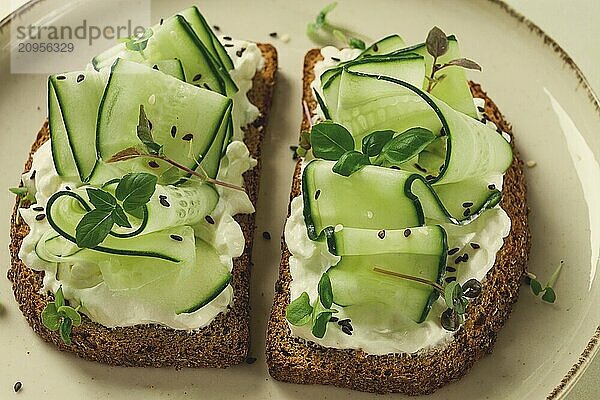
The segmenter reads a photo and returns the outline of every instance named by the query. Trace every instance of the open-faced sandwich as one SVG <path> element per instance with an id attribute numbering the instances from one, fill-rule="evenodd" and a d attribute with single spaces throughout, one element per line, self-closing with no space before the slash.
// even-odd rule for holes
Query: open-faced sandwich
<path id="1" fill-rule="evenodd" d="M 144 35 L 129 39 L 95 57 L 87 70 L 49 76 L 48 85 L 48 118 L 30 151 L 12 220 L 11 243 L 12 266 L 8 274 L 21 309 L 31 327 L 47 341 L 87 359 L 123 366 L 225 367 L 244 361 L 249 345 L 249 273 L 261 148 L 277 65 L 277 55 L 273 46 L 217 37 L 196 7 L 191 7 L 146 30 Z"/>
<path id="2" fill-rule="evenodd" d="M 328 47 L 307 52 L 304 68 L 304 117 L 299 149 L 302 153 L 295 170 L 276 293 L 267 334 L 267 360 L 271 375 L 281 381 L 309 384 L 329 384 L 364 391 L 384 393 L 426 394 L 463 376 L 476 361 L 491 351 L 498 332 L 509 316 L 527 263 L 530 240 L 527 223 L 526 188 L 519 156 L 508 124 L 480 86 L 466 80 L 465 68 L 480 69 L 476 63 L 461 57 L 457 39 L 434 27 L 425 42 L 408 47 L 398 35 L 390 35 L 363 50 Z"/>

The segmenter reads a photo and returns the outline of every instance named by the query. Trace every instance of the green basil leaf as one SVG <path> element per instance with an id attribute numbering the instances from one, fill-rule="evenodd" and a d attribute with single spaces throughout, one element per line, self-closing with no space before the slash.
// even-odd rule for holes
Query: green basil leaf
<path id="1" fill-rule="evenodd" d="M 391 140 L 382 148 L 381 152 L 374 163 L 380 165 L 383 160 L 394 165 L 399 165 L 415 157 L 431 143 L 436 139 L 436 135 L 424 128 L 416 127 L 417 128 L 412 128 L 398 135 Z"/>
<path id="2" fill-rule="evenodd" d="M 333 297 L 332 288 L 331 284 L 330 279 L 327 273 L 324 273 L 321 278 L 318 284 L 318 292 L 321 303 L 324 307 L 328 309 L 332 306 L 333 302 Z"/>
<path id="3" fill-rule="evenodd" d="M 86 191 L 90 200 L 90 202 L 94 205 L 96 209 L 107 211 L 112 211 L 115 207 L 117 203 L 116 198 L 111 194 L 107 192 L 100 189 L 87 188 Z"/>
<path id="4" fill-rule="evenodd" d="M 339 159 L 345 152 L 354 150 L 354 139 L 348 130 L 341 125 L 328 121 L 324 121 L 313 126 L 310 135 L 310 143 L 315 157 L 334 161 Z"/>
<path id="5" fill-rule="evenodd" d="M 370 157 L 374 157 L 378 155 L 381 151 L 386 143 L 388 143 L 394 136 L 395 132 L 391 130 L 383 130 L 381 131 L 377 131 L 369 134 L 362 139 L 362 152 L 366 155 Z"/>
<path id="6" fill-rule="evenodd" d="M 369 158 L 365 155 L 357 151 L 349 151 L 344 153 L 332 168 L 332 171 L 338 174 L 345 176 L 349 176 L 363 168 L 365 166 L 370 164 Z"/>
<path id="7" fill-rule="evenodd" d="M 121 227 L 130 228 L 132 227 L 128 219 L 128 218 L 123 209 L 120 205 L 116 204 L 114 210 L 113 208 L 112 213 L 111 215 L 113 219 L 114 223 Z"/>
<path id="8" fill-rule="evenodd" d="M 43 325 L 52 331 L 58 331 L 60 323 L 60 318 L 57 311 L 57 308 L 54 302 L 49 302 L 44 309 L 41 314 Z"/>
<path id="9" fill-rule="evenodd" d="M 540 282 L 536 279 L 531 279 L 530 284 L 531 289 L 534 295 L 537 296 L 543 291 L 543 288 Z"/>
<path id="10" fill-rule="evenodd" d="M 63 306 L 57 309 L 57 311 L 59 315 L 69 318 L 72 322 L 73 325 L 77 326 L 81 325 L 81 316 L 78 311 L 77 311 L 73 308 L 69 306 Z"/>
<path id="11" fill-rule="evenodd" d="M 62 288 L 62 286 L 61 285 L 53 297 L 55 297 L 55 301 L 54 301 L 56 308 L 58 308 L 63 306 L 66 304 Z"/>
<path id="12" fill-rule="evenodd" d="M 549 303 L 554 303 L 556 300 L 556 294 L 552 287 L 547 287 L 545 290 L 543 295 L 542 296 L 542 300 L 543 300 Z"/>
<path id="13" fill-rule="evenodd" d="M 316 318 L 312 328 L 312 333 L 315 337 L 319 338 L 323 338 L 326 332 L 327 324 L 331 318 L 332 312 L 322 312 Z"/>
<path id="14" fill-rule="evenodd" d="M 79 223 L 76 228 L 76 241 L 78 246 L 82 248 L 93 248 L 100 244 L 106 237 L 112 229 L 114 222 L 112 216 L 112 212 L 108 211 L 96 209 L 86 213 Z"/>
<path id="15" fill-rule="evenodd" d="M 310 299 L 307 293 L 303 292 L 298 298 L 294 300 L 287 306 L 286 311 L 286 318 L 292 325 L 299 326 L 304 325 L 310 322 L 312 316 L 313 308 L 310 304 Z"/>
<path id="16" fill-rule="evenodd" d="M 115 193 L 118 200 L 122 201 L 124 210 L 130 212 L 139 208 L 148 203 L 155 190 L 157 182 L 157 178 L 155 175 L 147 173 L 130 173 L 123 177 L 117 186 Z"/>
<path id="17" fill-rule="evenodd" d="M 70 345 L 71 343 L 71 337 L 72 323 L 71 319 L 67 318 L 63 318 L 62 322 L 60 325 L 59 330 L 61 338 L 66 345 Z"/>
<path id="18" fill-rule="evenodd" d="M 458 281 L 454 281 L 447 284 L 444 289 L 444 299 L 447 307 L 451 309 L 454 309 L 454 299 L 453 295 L 455 287 L 458 285 Z"/>

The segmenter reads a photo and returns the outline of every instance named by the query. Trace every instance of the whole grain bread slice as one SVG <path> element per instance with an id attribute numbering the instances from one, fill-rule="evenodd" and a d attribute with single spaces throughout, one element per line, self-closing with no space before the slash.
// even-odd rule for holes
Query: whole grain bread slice
<path id="1" fill-rule="evenodd" d="M 291 278 L 288 261 L 290 253 L 283 239 L 279 278 L 275 287 L 275 297 L 268 325 L 266 356 L 270 374 L 277 380 L 303 384 L 322 384 L 339 386 L 367 392 L 385 393 L 398 392 L 410 395 L 430 394 L 443 385 L 459 379 L 466 374 L 476 361 L 492 351 L 498 333 L 508 318 L 513 305 L 517 300 L 520 283 L 526 267 L 530 246 L 530 236 L 527 219 L 528 211 L 522 161 L 512 139 L 514 161 L 505 176 L 501 206 L 508 214 L 512 222 L 511 231 L 497 255 L 495 264 L 484 280 L 482 294 L 469 305 L 466 323 L 448 344 L 426 351 L 410 354 L 370 355 L 361 350 L 328 348 L 292 336 L 285 317 L 286 308 L 290 301 L 289 287 Z M 323 58 L 319 49 L 313 49 L 306 54 L 304 64 L 303 87 L 303 97 L 311 110 L 315 110 L 316 104 L 311 91 L 310 84 L 314 78 L 314 64 Z M 511 128 L 496 106 L 479 85 L 471 82 L 471 90 L 474 96 L 485 99 L 485 116 L 512 137 Z M 290 200 L 301 193 L 301 160 L 296 165 L 291 191 Z M 309 122 L 304 115 L 302 130 L 309 129 Z"/>
<path id="2" fill-rule="evenodd" d="M 234 260 L 232 284 L 234 292 L 234 299 L 227 312 L 219 314 L 207 327 L 188 332 L 154 324 L 128 327 L 108 328 L 91 321 L 85 315 L 81 326 L 73 328 L 71 346 L 64 345 L 57 332 L 51 332 L 42 324 L 41 313 L 52 296 L 47 293 L 40 293 L 44 273 L 29 269 L 17 256 L 22 242 L 29 230 L 28 226 L 19 218 L 16 204 L 12 216 L 10 234 L 11 238 L 10 249 L 12 264 L 7 275 L 12 283 L 15 297 L 23 314 L 35 332 L 45 340 L 54 344 L 61 350 L 73 352 L 79 356 L 91 360 L 119 366 L 186 367 L 212 367 L 223 368 L 244 362 L 249 346 L 249 288 L 253 234 L 255 229 L 255 214 L 236 215 L 245 237 L 245 248 L 242 255 Z M 275 48 L 268 44 L 258 44 L 265 62 L 262 70 L 255 75 L 252 88 L 248 93 L 248 98 L 260 111 L 260 117 L 244 129 L 245 133 L 245 142 L 252 156 L 258 160 L 258 165 L 244 174 L 245 187 L 252 202 L 256 206 L 258 194 L 261 163 L 260 157 L 268 114 L 271 105 L 277 67 L 277 53 Z M 50 137 L 47 121 L 38 134 L 25 165 L 25 171 L 29 171 L 32 164 L 32 154 Z"/>

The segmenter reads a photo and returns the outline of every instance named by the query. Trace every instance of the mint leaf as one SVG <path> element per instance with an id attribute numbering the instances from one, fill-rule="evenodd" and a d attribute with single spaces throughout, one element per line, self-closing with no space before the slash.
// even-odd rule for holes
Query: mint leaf
<path id="1" fill-rule="evenodd" d="M 93 248 L 100 244 L 107 236 L 111 230 L 114 223 L 112 216 L 112 211 L 95 209 L 85 214 L 76 227 L 76 241 L 78 246 L 82 248 Z"/>
<path id="2" fill-rule="evenodd" d="M 379 131 L 373 132 L 365 136 L 362 140 L 362 152 L 366 155 L 370 157 L 374 157 L 378 155 L 381 151 L 386 143 L 388 143 L 394 136 L 395 132 L 391 130 L 383 130 Z"/>
<path id="3" fill-rule="evenodd" d="M 78 311 L 73 308 L 69 306 L 63 306 L 57 309 L 58 314 L 62 316 L 70 319 L 73 325 L 77 326 L 81 325 L 81 316 Z"/>
<path id="4" fill-rule="evenodd" d="M 331 311 L 320 312 L 315 321 L 312 328 L 312 333 L 315 337 L 319 338 L 323 338 L 326 332 L 327 327 L 327 323 L 328 323 L 331 317 L 332 313 Z"/>
<path id="5" fill-rule="evenodd" d="M 408 161 L 417 155 L 436 139 L 436 135 L 424 128 L 416 127 L 408 130 L 398 135 L 384 145 L 374 164 L 380 165 L 384 162 L 394 165 L 398 165 Z"/>
<path id="6" fill-rule="evenodd" d="M 289 304 L 286 309 L 286 318 L 292 325 L 299 326 L 307 324 L 311 319 L 313 308 L 310 304 L 310 299 L 307 293 L 303 292 L 300 296 Z"/>
<path id="7" fill-rule="evenodd" d="M 54 301 L 56 308 L 58 308 L 63 306 L 66 305 L 62 288 L 62 287 L 61 285 L 55 294 L 55 301 Z"/>
<path id="8" fill-rule="evenodd" d="M 318 292 L 321 303 L 327 309 L 331 307 L 333 303 L 333 297 L 332 288 L 331 284 L 330 279 L 327 273 L 323 273 L 318 284 Z"/>
<path id="9" fill-rule="evenodd" d="M 442 56 L 448 51 L 448 40 L 446 34 L 439 28 L 436 26 L 429 31 L 426 41 L 426 46 L 429 54 L 435 58 Z"/>
<path id="10" fill-rule="evenodd" d="M 128 213 L 138 209 L 149 202 L 150 199 L 155 190 L 158 178 L 155 175 L 147 173 L 131 173 L 126 175 L 122 178 L 117 186 L 115 193 L 118 200 L 122 201 L 124 210 Z"/>
<path id="11" fill-rule="evenodd" d="M 333 167 L 332 171 L 338 174 L 345 176 L 349 176 L 363 168 L 365 166 L 370 164 L 369 158 L 365 155 L 357 151 L 349 151 L 343 154 Z"/>
<path id="12" fill-rule="evenodd" d="M 73 323 L 72 323 L 71 319 L 67 318 L 63 318 L 62 322 L 60 325 L 59 330 L 61 338 L 66 345 L 70 345 L 71 343 L 71 331 Z"/>
<path id="13" fill-rule="evenodd" d="M 123 209 L 120 205 L 116 204 L 114 210 L 113 208 L 112 213 L 111 215 L 113 219 L 114 223 L 121 227 L 130 228 L 132 227 L 128 219 L 128 218 Z"/>
<path id="14" fill-rule="evenodd" d="M 112 211 L 115 207 L 117 203 L 115 197 L 111 194 L 105 191 L 98 189 L 87 188 L 86 191 L 91 202 L 95 207 L 97 209 L 105 211 Z"/>
<path id="15" fill-rule="evenodd" d="M 338 160 L 345 152 L 354 150 L 354 139 L 348 130 L 341 125 L 328 121 L 324 121 L 313 126 L 310 135 L 310 141 L 315 157 L 327 160 Z"/>
<path id="16" fill-rule="evenodd" d="M 41 314 L 43 325 L 52 331 L 58 331 L 60 323 L 60 318 L 57 312 L 57 308 L 54 302 L 49 302 L 44 309 Z"/>

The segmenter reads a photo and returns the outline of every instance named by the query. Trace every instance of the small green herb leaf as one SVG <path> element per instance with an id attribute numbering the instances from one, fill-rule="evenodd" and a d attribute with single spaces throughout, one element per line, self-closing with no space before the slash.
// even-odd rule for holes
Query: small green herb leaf
<path id="1" fill-rule="evenodd" d="M 416 127 L 408 130 L 398 135 L 384 145 L 374 164 L 381 165 L 384 161 L 394 165 L 401 164 L 411 159 L 417 155 L 436 139 L 436 135 L 424 128 Z"/>
<path id="2" fill-rule="evenodd" d="M 341 125 L 328 121 L 324 121 L 313 126 L 310 135 L 310 141 L 314 156 L 320 158 L 327 160 L 338 160 L 345 152 L 354 150 L 354 139 L 348 130 Z"/>
<path id="3" fill-rule="evenodd" d="M 454 66 L 459 66 L 468 69 L 476 70 L 481 71 L 482 69 L 480 65 L 473 61 L 469 59 L 465 58 L 460 58 L 458 59 L 452 60 L 446 63 L 447 65 Z"/>
<path id="4" fill-rule="evenodd" d="M 87 188 L 86 191 L 90 200 L 90 202 L 94 205 L 96 209 L 106 211 L 112 211 L 115 207 L 117 203 L 115 197 L 111 194 L 107 192 L 100 189 Z"/>
<path id="5" fill-rule="evenodd" d="M 315 29 L 319 29 L 323 27 L 326 23 L 327 15 L 328 14 L 337 6 L 337 2 L 332 2 L 323 8 L 318 14 L 314 23 L 314 27 Z"/>
<path id="6" fill-rule="evenodd" d="M 81 320 L 82 322 L 81 316 L 77 310 L 69 306 L 63 306 L 57 309 L 57 311 L 60 316 L 64 317 L 69 318 L 74 326 L 78 326 L 81 325 Z"/>
<path id="7" fill-rule="evenodd" d="M 429 54 L 435 58 L 442 56 L 448 51 L 448 40 L 446 34 L 439 28 L 436 26 L 429 31 L 426 41 L 427 50 Z"/>
<path id="8" fill-rule="evenodd" d="M 331 317 L 332 313 L 331 311 L 320 312 L 316 318 L 313 325 L 312 329 L 312 333 L 315 337 L 319 338 L 323 338 L 326 332 L 327 327 L 327 323 L 328 323 Z"/>
<path id="9" fill-rule="evenodd" d="M 12 193 L 20 197 L 24 197 L 28 195 L 29 191 L 30 190 L 26 187 L 12 187 L 8 190 Z"/>
<path id="10" fill-rule="evenodd" d="M 543 295 L 542 296 L 542 300 L 543 300 L 549 303 L 554 303 L 556 299 L 556 294 L 553 288 L 551 287 L 547 287 L 545 290 Z"/>
<path id="11" fill-rule="evenodd" d="M 122 178 L 117 186 L 115 193 L 118 200 L 122 201 L 124 210 L 130 212 L 139 208 L 148 203 L 155 190 L 158 178 L 155 175 L 147 173 L 131 173 L 126 175 Z"/>
<path id="12" fill-rule="evenodd" d="M 384 145 L 390 141 L 394 137 L 395 132 L 391 130 L 384 130 L 371 133 L 365 136 L 362 140 L 362 152 L 366 155 L 370 157 L 374 157 L 378 155 L 382 150 Z"/>
<path id="13" fill-rule="evenodd" d="M 113 208 L 112 215 L 111 215 L 113 220 L 117 225 L 121 227 L 130 228 L 132 227 L 128 219 L 128 218 L 123 209 L 120 205 L 116 204 L 114 210 Z"/>
<path id="14" fill-rule="evenodd" d="M 146 115 L 145 110 L 143 105 L 140 105 L 140 108 L 138 120 L 138 124 L 136 129 L 137 135 L 141 142 L 145 145 L 147 149 L 150 154 L 157 155 L 161 154 L 162 146 L 154 141 L 153 136 L 151 130 L 150 123 Z"/>
<path id="15" fill-rule="evenodd" d="M 357 151 L 352 150 L 345 152 L 335 164 L 332 169 L 332 171 L 338 174 L 345 176 L 349 176 L 363 168 L 365 166 L 370 164 L 369 158 L 365 155 Z"/>
<path id="16" fill-rule="evenodd" d="M 330 279 L 327 273 L 324 273 L 320 279 L 318 286 L 318 292 L 321 303 L 324 307 L 328 309 L 332 306 L 333 302 L 333 297 L 332 288 L 331 284 Z"/>
<path id="17" fill-rule="evenodd" d="M 62 288 L 62 286 L 61 285 L 55 294 L 55 300 L 54 302 L 57 309 L 65 305 L 65 300 Z"/>
<path id="18" fill-rule="evenodd" d="M 540 282 L 536 279 L 531 279 L 530 284 L 531 289 L 534 295 L 537 296 L 543 291 L 543 288 Z"/>
<path id="19" fill-rule="evenodd" d="M 447 307 L 451 309 L 454 309 L 454 291 L 456 287 L 460 285 L 457 283 L 459 282 L 455 281 L 447 284 L 444 289 L 444 299 Z"/>
<path id="20" fill-rule="evenodd" d="M 41 315 L 43 324 L 52 331 L 58 331 L 60 324 L 60 318 L 57 311 L 57 308 L 54 302 L 49 302 L 43 310 Z"/>
<path id="21" fill-rule="evenodd" d="M 303 292 L 298 298 L 294 300 L 287 306 L 286 311 L 286 317 L 289 322 L 293 325 L 298 326 L 304 325 L 310 322 L 312 317 L 313 308 L 310 304 L 310 299 L 307 293 Z"/>
<path id="22" fill-rule="evenodd" d="M 100 210 L 96 209 L 85 214 L 76 227 L 76 241 L 78 246 L 82 248 L 93 248 L 100 244 L 107 236 L 113 227 L 114 222 L 112 216 L 112 210 Z"/>
<path id="23" fill-rule="evenodd" d="M 365 50 L 366 46 L 366 45 L 364 41 L 354 37 L 350 37 L 348 40 L 348 43 L 351 48 L 357 48 L 355 49 Z"/>
<path id="24" fill-rule="evenodd" d="M 59 330 L 61 338 L 66 345 L 70 345 L 71 343 L 71 332 L 73 323 L 72 322 L 70 318 L 63 318 L 59 328 Z"/>

